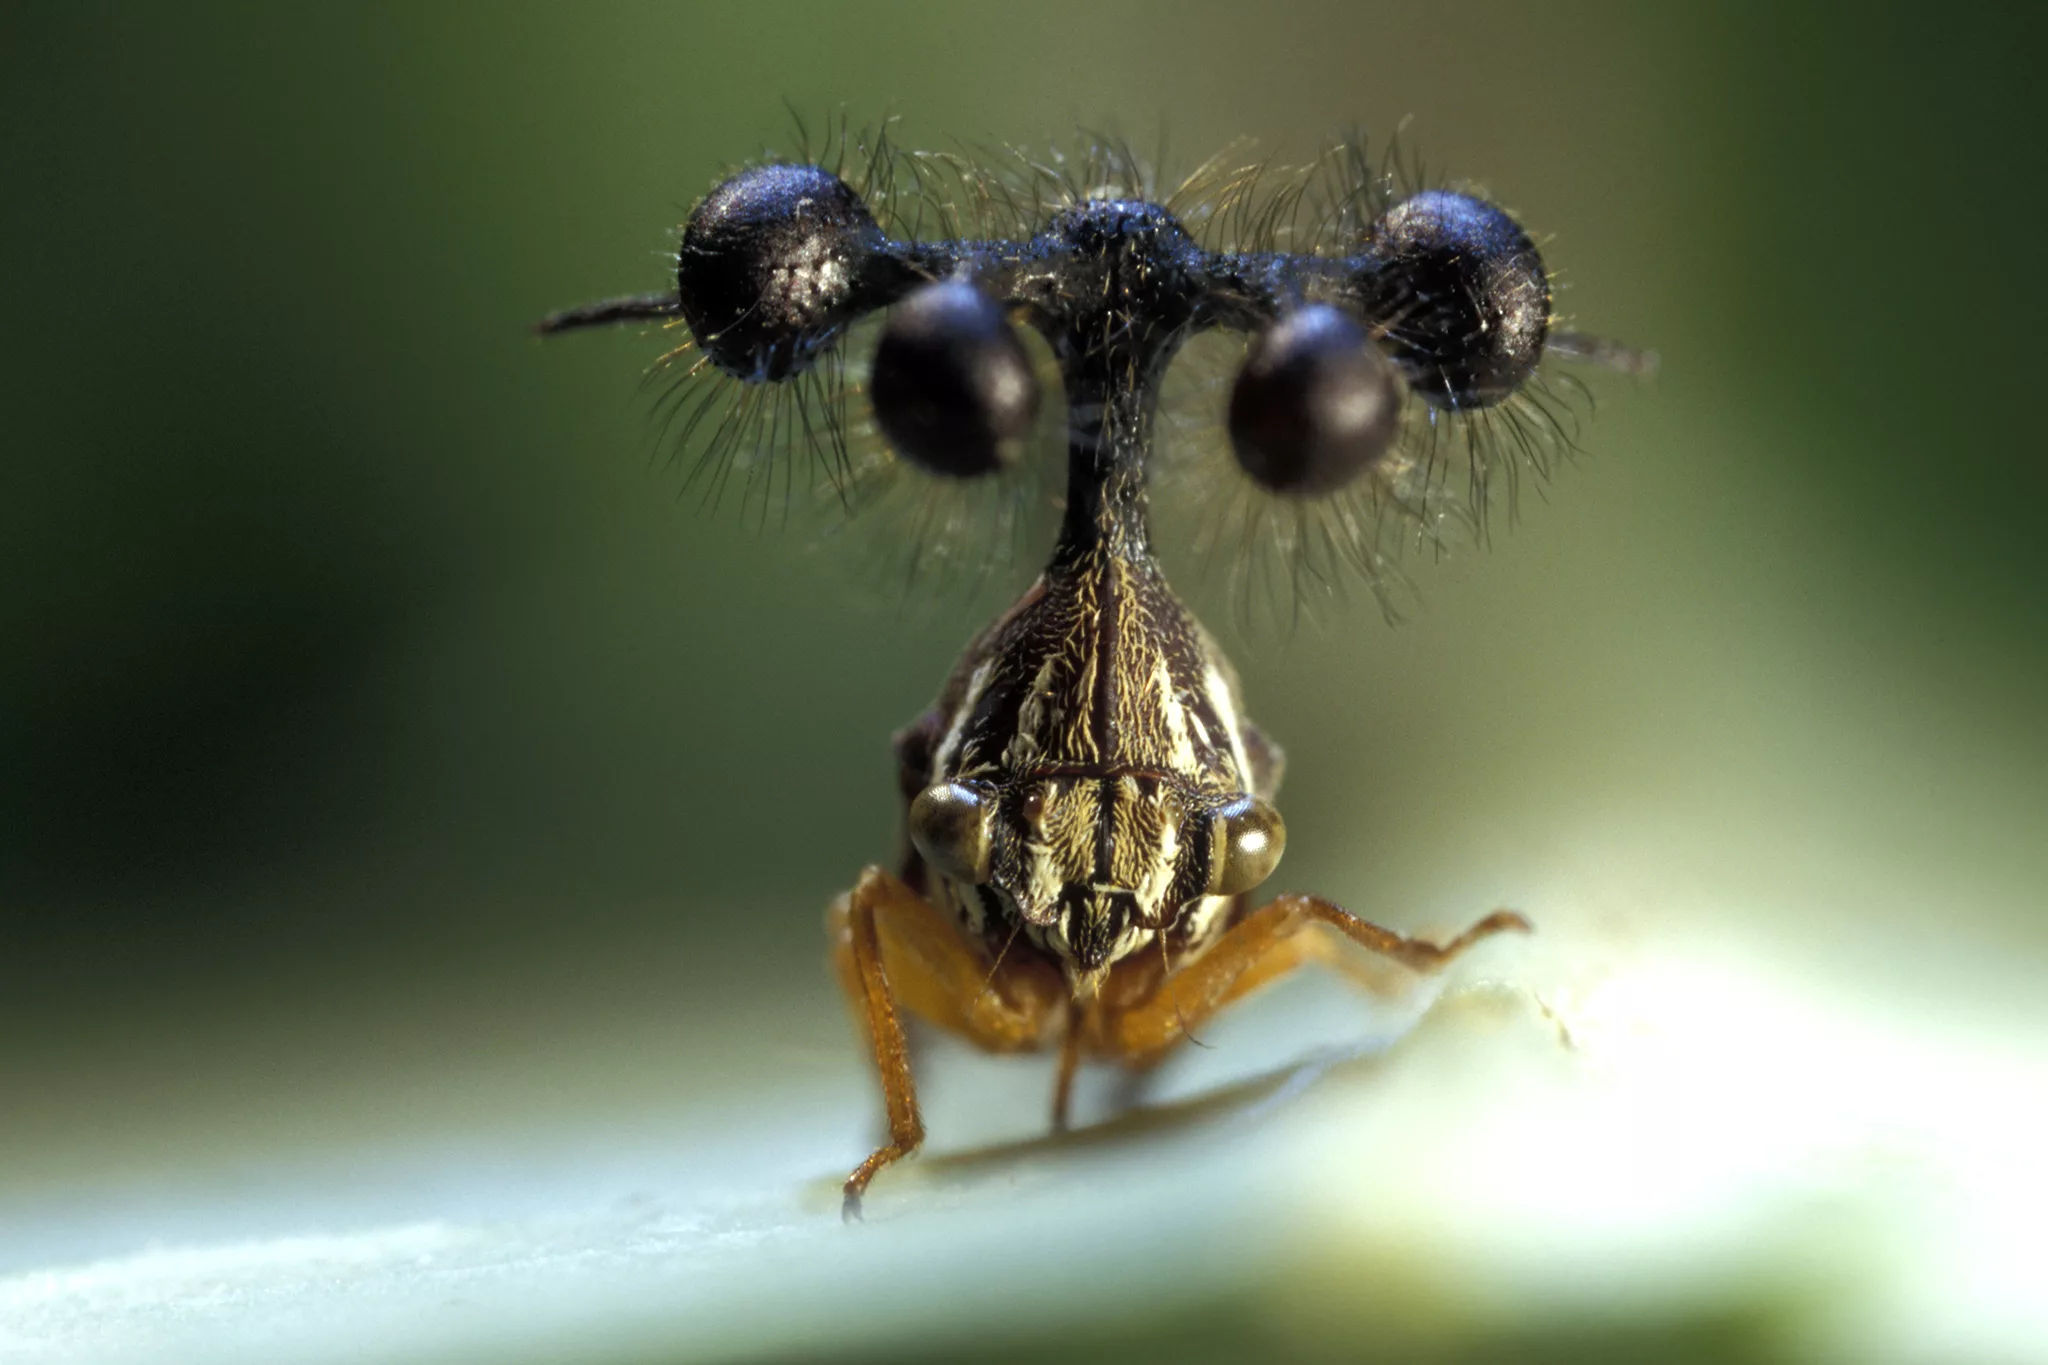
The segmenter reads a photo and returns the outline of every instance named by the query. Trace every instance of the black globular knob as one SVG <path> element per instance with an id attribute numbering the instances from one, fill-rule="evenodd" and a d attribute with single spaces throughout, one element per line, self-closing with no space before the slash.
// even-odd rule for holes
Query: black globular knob
<path id="1" fill-rule="evenodd" d="M 1357 322 L 1334 306 L 1313 303 L 1292 312 L 1264 331 L 1255 341 L 1234 386 L 1229 407 L 1229 429 L 1237 460 L 1254 481 L 1271 492 L 1300 497 L 1325 496 L 1350 482 L 1392 448 L 1399 434 L 1402 394 L 1399 376 Z"/>
<path id="2" fill-rule="evenodd" d="M 780 380 L 802 371 L 856 313 L 855 301 L 865 272 L 885 238 L 861 199 L 838 177 L 815 166 L 769 165 L 746 170 L 715 188 L 694 210 L 682 234 L 677 277 L 681 309 L 698 343 L 721 370 L 747 381 Z"/>
<path id="3" fill-rule="evenodd" d="M 1372 261 L 1359 278 L 1365 315 L 1385 331 L 1388 347 L 1413 387 L 1435 406 L 1459 409 L 1484 407 L 1502 402 L 1532 375 L 1541 357 L 1550 314 L 1549 280 L 1538 251 L 1510 216 L 1485 200 L 1448 191 L 1428 191 L 1397 204 L 1373 224 L 1366 243 Z"/>
<path id="4" fill-rule="evenodd" d="M 1039 400 L 1038 384 L 1028 356 L 1001 305 L 964 279 L 922 285 L 891 310 L 873 360 L 869 388 L 875 416 L 886 438 L 900 455 L 929 472 L 963 478 L 977 477 L 998 470 L 1033 424 Z"/>

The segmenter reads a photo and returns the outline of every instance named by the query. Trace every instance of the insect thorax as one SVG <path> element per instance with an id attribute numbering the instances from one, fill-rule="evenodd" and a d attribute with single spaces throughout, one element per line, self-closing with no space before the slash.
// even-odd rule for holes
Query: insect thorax
<path id="1" fill-rule="evenodd" d="M 986 791 L 993 804 L 988 878 L 978 885 L 940 876 L 932 892 L 997 951 L 1034 950 L 1058 961 L 1078 989 L 1162 934 L 1175 961 L 1198 953 L 1221 926 L 1229 897 L 1209 894 L 1220 813 L 1242 804 L 1247 793 L 1270 800 L 1279 776 L 1279 756 L 1241 711 L 1234 670 L 1180 602 L 1148 555 L 1121 553 L 1101 542 L 1088 554 L 1060 558 L 962 657 L 925 725 L 932 746 L 923 784 L 958 782 Z"/>

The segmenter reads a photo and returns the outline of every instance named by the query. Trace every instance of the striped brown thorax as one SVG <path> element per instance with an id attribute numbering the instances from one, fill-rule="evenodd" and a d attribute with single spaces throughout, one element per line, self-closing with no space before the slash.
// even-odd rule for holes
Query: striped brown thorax
<path id="1" fill-rule="evenodd" d="M 1278 859 L 1285 832 L 1270 802 L 1280 777 L 1281 755 L 1238 710 L 1236 678 L 1225 657 L 1174 597 L 1151 559 L 1100 548 L 1051 566 L 1028 594 L 964 655 L 933 711 L 898 738 L 906 785 L 917 784 L 910 811 L 912 841 L 939 872 L 932 886 L 914 861 L 905 874 L 1003 954 L 1020 930 L 1028 947 L 1057 959 L 1077 996 L 1091 993 L 1109 967 L 1157 937 L 1174 958 L 1198 953 L 1221 924 L 1220 910 Z M 959 865 L 945 851 L 963 806 L 985 816 L 986 868 Z"/>

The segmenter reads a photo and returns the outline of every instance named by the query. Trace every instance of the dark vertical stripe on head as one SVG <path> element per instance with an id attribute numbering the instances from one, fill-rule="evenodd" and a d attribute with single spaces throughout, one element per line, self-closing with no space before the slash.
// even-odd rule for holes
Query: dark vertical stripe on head
<path id="1" fill-rule="evenodd" d="M 1096 752 L 1106 758 L 1121 752 L 1116 731 L 1116 697 L 1120 681 L 1119 668 L 1128 662 L 1117 647 L 1122 615 L 1127 608 L 1117 567 L 1109 564 L 1099 576 L 1094 647 L 1096 663 L 1095 686 L 1090 719 L 1096 742 Z"/>
<path id="2" fill-rule="evenodd" d="M 1095 860 L 1091 879 L 1097 884 L 1112 883 L 1115 877 L 1113 860 L 1116 818 L 1119 809 L 1118 780 L 1104 777 L 1098 784 Z"/>

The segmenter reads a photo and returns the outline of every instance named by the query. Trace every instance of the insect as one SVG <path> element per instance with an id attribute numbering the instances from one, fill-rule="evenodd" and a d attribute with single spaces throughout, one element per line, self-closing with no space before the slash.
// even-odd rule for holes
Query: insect
<path id="1" fill-rule="evenodd" d="M 855 1218 L 872 1180 L 924 1141 L 903 1016 L 915 1015 L 992 1052 L 1057 1051 L 1052 1124 L 1065 1127 L 1074 1076 L 1084 1059 L 1149 1069 L 1219 1010 L 1302 965 L 1371 952 L 1426 973 L 1492 935 L 1531 928 L 1519 913 L 1496 909 L 1444 944 L 1402 936 L 1312 894 L 1253 902 L 1286 846 L 1276 799 L 1284 755 L 1249 718 L 1232 665 L 1171 590 L 1152 552 L 1147 501 L 1163 375 L 1188 338 L 1219 329 L 1251 339 L 1227 398 L 1228 444 L 1253 491 L 1287 514 L 1333 505 L 1322 539 L 1372 576 L 1382 564 L 1378 527 L 1428 537 L 1456 511 L 1483 518 L 1489 479 L 1567 438 L 1538 372 L 1547 356 L 1640 369 L 1640 355 L 1554 327 L 1551 280 L 1531 238 L 1498 206 L 1450 189 L 1401 190 L 1352 145 L 1322 164 L 1326 186 L 1309 230 L 1299 228 L 1313 175 L 1255 193 L 1256 175 L 1213 162 L 1172 196 L 1147 195 L 1135 159 L 1112 150 L 1068 169 L 1028 163 L 1007 177 L 878 149 L 858 177 L 887 199 L 894 233 L 836 165 L 769 161 L 728 177 L 696 205 L 682 229 L 673 288 L 555 313 L 541 333 L 648 320 L 687 330 L 697 360 L 741 395 L 716 418 L 715 459 L 778 431 L 815 433 L 810 407 L 754 422 L 756 394 L 821 382 L 859 318 L 884 315 L 864 387 L 874 422 L 894 456 L 941 484 L 994 480 L 1018 462 L 1045 395 L 1018 329 L 1031 328 L 1050 346 L 1066 411 L 1066 483 L 1056 542 L 1038 579 L 967 647 L 930 708 L 893 737 L 908 844 L 894 871 L 871 865 L 828 912 L 833 963 L 879 1072 L 888 1136 L 844 1181 L 844 1215 Z M 996 232 L 963 229 L 959 200 L 1000 221 Z M 1240 240 L 1207 246 L 1196 228 L 1231 234 Z M 951 174 L 954 202 L 931 187 Z"/>

